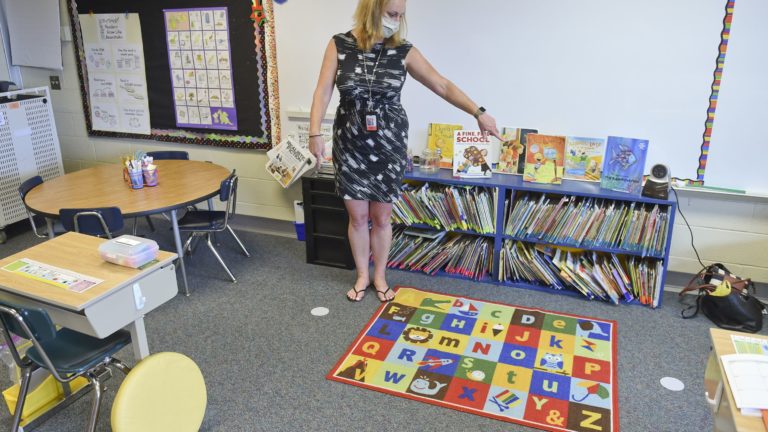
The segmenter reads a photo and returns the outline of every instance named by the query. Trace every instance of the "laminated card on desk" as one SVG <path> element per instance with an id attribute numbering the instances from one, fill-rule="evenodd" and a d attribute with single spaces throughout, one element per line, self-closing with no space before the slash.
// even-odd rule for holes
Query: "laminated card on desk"
<path id="1" fill-rule="evenodd" d="M 742 414 L 762 416 L 760 410 L 768 409 L 768 356 L 753 354 L 729 354 L 720 357 L 737 407 L 742 410 Z"/>

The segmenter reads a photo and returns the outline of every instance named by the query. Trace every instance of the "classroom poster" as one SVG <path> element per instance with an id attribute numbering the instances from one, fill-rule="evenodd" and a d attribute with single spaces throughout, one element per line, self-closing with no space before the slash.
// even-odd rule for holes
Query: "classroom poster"
<path id="1" fill-rule="evenodd" d="M 79 15 L 88 73 L 89 100 L 92 128 L 96 130 L 150 135 L 149 111 L 142 36 L 139 15 L 135 13 L 120 13 L 118 14 L 83 14 Z"/>
<path id="2" fill-rule="evenodd" d="M 166 37 L 177 126 L 184 127 L 232 130 L 237 130 L 237 117 L 234 97 L 228 16 L 227 7 L 211 7 L 213 8 L 164 9 L 166 30 Z"/>

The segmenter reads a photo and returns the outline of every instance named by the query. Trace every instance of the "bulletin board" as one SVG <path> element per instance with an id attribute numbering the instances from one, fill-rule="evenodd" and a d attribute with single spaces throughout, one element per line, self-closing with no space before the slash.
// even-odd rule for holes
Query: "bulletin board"
<path id="1" fill-rule="evenodd" d="M 68 0 L 68 4 L 88 134 L 92 136 L 119 137 L 247 149 L 267 149 L 280 140 L 279 100 L 278 77 L 276 62 L 274 17 L 272 0 L 218 0 L 213 7 L 211 0 Z M 146 77 L 150 126 L 148 134 L 117 132 L 94 128 L 89 101 L 89 73 L 79 15 L 126 14 L 125 17 L 139 16 Z M 228 118 L 229 129 L 214 129 L 202 125 L 195 127 L 179 121 L 177 102 L 174 98 L 178 87 L 172 76 L 167 10 L 204 10 L 213 8 L 225 11 L 231 76 L 233 108 L 230 112 L 237 117 Z"/>

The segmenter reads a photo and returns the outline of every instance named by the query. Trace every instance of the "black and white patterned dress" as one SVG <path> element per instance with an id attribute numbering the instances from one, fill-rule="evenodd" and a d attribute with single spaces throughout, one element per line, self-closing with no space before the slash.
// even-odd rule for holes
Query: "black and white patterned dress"
<path id="1" fill-rule="evenodd" d="M 364 200 L 380 202 L 393 202 L 399 198 L 407 158 L 408 120 L 405 111 L 400 103 L 400 93 L 406 78 L 405 58 L 412 45 L 406 41 L 396 48 L 387 48 L 378 43 L 367 54 L 358 48 L 355 37 L 348 32 L 334 36 L 338 62 L 336 84 L 340 94 L 340 101 L 335 115 L 333 138 L 333 159 L 336 170 L 336 192 L 344 199 Z M 367 132 L 365 118 L 368 104 L 369 90 L 365 70 L 365 66 L 371 85 L 373 107 L 377 120 L 377 132 Z M 378 58 L 378 67 L 373 72 Z"/>

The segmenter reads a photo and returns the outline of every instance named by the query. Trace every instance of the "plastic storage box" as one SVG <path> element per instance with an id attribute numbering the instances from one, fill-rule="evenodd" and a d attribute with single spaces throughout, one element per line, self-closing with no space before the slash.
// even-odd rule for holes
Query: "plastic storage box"
<path id="1" fill-rule="evenodd" d="M 138 268 L 151 261 L 156 257 L 159 250 L 159 246 L 154 240 L 128 235 L 123 235 L 116 238 L 106 241 L 99 246 L 99 252 L 102 259 L 109 262 L 133 268 Z"/>

